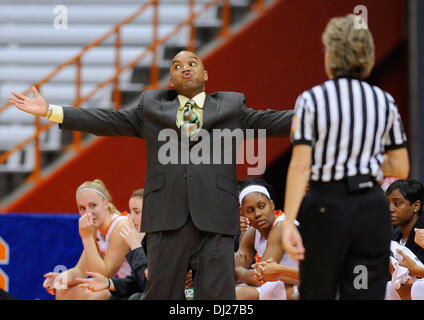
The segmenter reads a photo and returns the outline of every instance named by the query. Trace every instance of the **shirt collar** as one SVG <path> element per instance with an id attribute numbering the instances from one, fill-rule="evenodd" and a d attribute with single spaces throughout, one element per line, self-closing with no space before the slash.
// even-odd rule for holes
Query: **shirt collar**
<path id="1" fill-rule="evenodd" d="M 197 107 L 202 108 L 203 108 L 206 95 L 205 91 L 202 92 L 198 94 L 194 97 L 191 99 L 196 102 Z M 186 102 L 190 99 L 182 95 L 178 95 L 179 105 L 179 109 L 183 109 L 186 103 Z"/>

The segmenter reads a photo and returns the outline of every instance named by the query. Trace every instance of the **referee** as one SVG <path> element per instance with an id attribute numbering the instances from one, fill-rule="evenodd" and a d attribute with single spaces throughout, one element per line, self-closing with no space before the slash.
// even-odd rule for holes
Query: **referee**
<path id="1" fill-rule="evenodd" d="M 291 134 L 294 147 L 288 171 L 285 198 L 285 213 L 287 217 L 283 224 L 283 245 L 294 260 L 300 264 L 300 299 L 384 299 L 385 289 L 389 268 L 389 251 L 391 234 L 390 215 L 387 200 L 377 181 L 386 176 L 408 177 L 409 171 L 409 161 L 406 146 L 406 138 L 397 108 L 391 95 L 379 88 L 362 81 L 371 71 L 374 61 L 374 45 L 370 30 L 357 28 L 355 22 L 356 14 L 330 19 L 322 38 L 325 48 L 325 67 L 329 80 L 302 93 L 297 99 Z M 299 232 L 293 223 L 299 212 Z M 304 194 L 309 179 L 309 191 Z"/>

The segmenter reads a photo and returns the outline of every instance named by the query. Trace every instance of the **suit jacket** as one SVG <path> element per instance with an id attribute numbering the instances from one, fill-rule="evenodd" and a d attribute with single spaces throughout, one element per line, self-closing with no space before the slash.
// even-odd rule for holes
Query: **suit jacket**
<path id="1" fill-rule="evenodd" d="M 236 176 L 237 139 L 230 139 L 232 143 L 225 143 L 225 137 L 216 138 L 215 133 L 225 129 L 234 132 L 238 130 L 244 132 L 248 129 L 266 129 L 267 136 L 289 136 L 293 111 L 255 110 L 246 107 L 244 94 L 230 92 L 219 92 L 207 95 L 204 103 L 203 126 L 202 138 L 197 142 L 190 141 L 188 145 L 176 125 L 176 117 L 179 104 L 176 90 L 160 89 L 143 92 L 137 107 L 123 110 L 87 108 L 64 108 L 64 119 L 61 128 L 88 132 L 101 136 L 126 136 L 143 138 L 146 144 L 147 154 L 147 169 L 144 190 L 142 231 L 149 232 L 179 229 L 186 221 L 189 214 L 196 227 L 203 231 L 231 235 L 239 234 L 240 228 L 239 223 L 238 192 Z M 203 161 L 199 164 L 184 160 L 190 152 L 200 155 L 203 159 L 209 157 L 210 161 Z M 177 151 L 178 162 L 165 163 L 160 159 L 165 155 L 164 150 L 172 151 L 174 158 Z M 227 155 L 231 155 L 231 160 L 224 163 L 212 157 L 221 151 L 221 161 Z"/>

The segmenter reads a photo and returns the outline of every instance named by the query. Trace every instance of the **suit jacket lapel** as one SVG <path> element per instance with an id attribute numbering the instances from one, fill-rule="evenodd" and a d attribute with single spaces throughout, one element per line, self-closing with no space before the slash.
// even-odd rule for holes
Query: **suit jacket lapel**
<path id="1" fill-rule="evenodd" d="M 169 100 L 167 99 L 162 99 L 161 107 L 162 115 L 164 121 L 167 125 L 165 127 L 173 129 L 180 131 L 177 127 L 176 125 L 176 121 L 179 104 L 178 97 L 176 93 L 174 97 Z"/>
<path id="2" fill-rule="evenodd" d="M 209 95 L 206 95 L 203 111 L 203 124 L 202 128 L 207 130 L 211 127 L 214 122 L 219 110 L 219 101 Z"/>

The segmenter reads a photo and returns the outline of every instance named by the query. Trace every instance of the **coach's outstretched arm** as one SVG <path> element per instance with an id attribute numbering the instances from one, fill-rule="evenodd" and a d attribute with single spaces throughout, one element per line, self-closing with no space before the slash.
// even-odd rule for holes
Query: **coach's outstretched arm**
<path id="1" fill-rule="evenodd" d="M 8 97 L 9 102 L 16 106 L 19 109 L 23 111 L 37 116 L 41 116 L 45 117 L 48 112 L 49 105 L 42 95 L 38 91 L 35 87 L 31 88 L 34 98 L 30 98 L 21 94 L 13 92 L 14 97 Z"/>
<path id="2" fill-rule="evenodd" d="M 136 107 L 122 110 L 95 108 L 81 108 L 65 107 L 49 104 L 34 86 L 31 88 L 35 98 L 30 98 L 21 94 L 13 92 L 14 97 L 8 97 L 9 101 L 19 109 L 23 111 L 37 116 L 41 116 L 47 119 L 58 123 L 61 129 L 76 130 L 91 133 L 100 136 L 122 136 L 141 137 L 141 129 L 143 125 L 141 109 Z M 141 104 L 143 94 L 140 100 Z"/>

